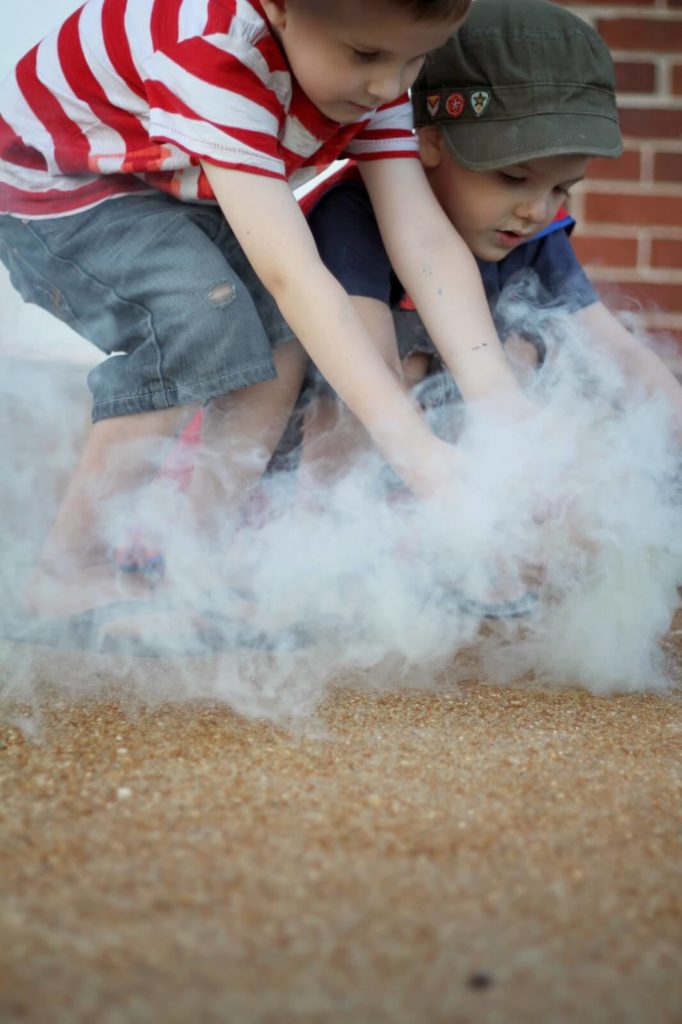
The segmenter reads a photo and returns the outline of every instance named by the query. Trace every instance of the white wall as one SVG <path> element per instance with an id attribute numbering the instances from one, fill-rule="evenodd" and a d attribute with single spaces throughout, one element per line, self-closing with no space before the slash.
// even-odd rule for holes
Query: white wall
<path id="1" fill-rule="evenodd" d="M 0 264 L 0 354 L 21 358 L 45 358 L 71 361 L 88 365 L 98 360 L 97 350 L 51 316 L 35 307 L 26 305 L 14 291 L 5 268 Z M 78 0 L 0 0 L 0 79 L 9 73 L 18 59 L 46 34 L 61 23 L 79 4 Z"/>
<path id="2" fill-rule="evenodd" d="M 80 5 L 78 0 L 0 0 L 0 24 L 2 28 L 0 35 L 0 76 L 4 76 L 21 56 L 45 35 L 63 21 L 65 17 Z"/>

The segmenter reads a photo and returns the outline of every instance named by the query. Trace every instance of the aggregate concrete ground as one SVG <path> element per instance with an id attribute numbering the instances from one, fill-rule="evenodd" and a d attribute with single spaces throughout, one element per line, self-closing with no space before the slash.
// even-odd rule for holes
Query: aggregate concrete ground
<path id="1" fill-rule="evenodd" d="M 342 679 L 314 721 L 293 730 L 242 718 L 225 706 L 203 703 L 136 708 L 112 695 L 79 702 L 53 683 L 78 670 L 78 654 L 49 651 L 35 708 L 6 703 L 1 740 L 0 925 L 0 1020 L 33 1024 L 450 1024 L 678 1024 L 682 1019 L 682 895 L 680 852 L 682 693 L 595 696 L 581 689 L 497 688 L 473 677 L 448 687 L 447 672 L 437 693 L 366 694 Z"/>

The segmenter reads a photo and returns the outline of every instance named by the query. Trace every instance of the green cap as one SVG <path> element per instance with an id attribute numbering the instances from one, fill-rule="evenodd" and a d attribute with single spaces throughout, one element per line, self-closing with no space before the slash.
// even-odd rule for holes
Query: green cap
<path id="1" fill-rule="evenodd" d="M 541 157 L 562 154 L 617 157 L 622 151 L 615 95 L 615 75 L 610 52 L 597 32 L 577 16 L 549 0 L 474 0 L 464 25 L 446 44 L 430 54 L 411 92 L 416 126 L 438 124 L 455 159 L 467 169 L 483 171 Z"/>

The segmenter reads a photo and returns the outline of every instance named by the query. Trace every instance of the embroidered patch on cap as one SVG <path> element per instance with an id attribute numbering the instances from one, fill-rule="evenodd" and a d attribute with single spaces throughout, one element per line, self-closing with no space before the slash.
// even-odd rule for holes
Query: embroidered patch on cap
<path id="1" fill-rule="evenodd" d="M 451 93 L 446 100 L 446 111 L 451 117 L 456 118 L 460 116 L 464 109 L 465 103 L 463 95 L 460 93 Z"/>
<path id="2" fill-rule="evenodd" d="M 484 90 L 478 90 L 471 95 L 470 102 L 475 115 L 479 117 L 486 111 L 491 99 L 491 92 Z"/>
<path id="3" fill-rule="evenodd" d="M 431 94 L 426 97 L 427 108 L 429 115 L 433 118 L 436 116 L 440 108 L 441 100 L 441 94 Z"/>

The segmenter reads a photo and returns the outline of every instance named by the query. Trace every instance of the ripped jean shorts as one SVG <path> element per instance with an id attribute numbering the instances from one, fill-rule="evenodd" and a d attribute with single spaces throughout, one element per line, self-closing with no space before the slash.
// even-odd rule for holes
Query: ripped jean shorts
<path id="1" fill-rule="evenodd" d="M 13 285 L 27 302 L 35 303 L 60 318 L 109 356 L 91 371 L 87 380 L 93 396 L 92 421 L 201 402 L 276 376 L 271 350 L 294 336 L 275 303 L 254 272 L 218 206 L 183 202 L 159 193 L 112 198 L 89 210 L 56 218 L 26 220 L 6 215 L 0 216 L 0 259 L 8 268 Z"/>

